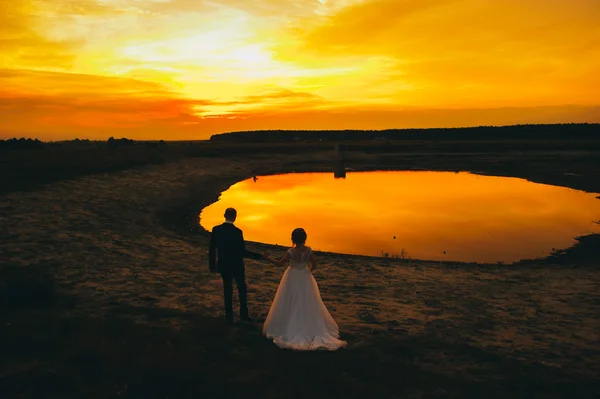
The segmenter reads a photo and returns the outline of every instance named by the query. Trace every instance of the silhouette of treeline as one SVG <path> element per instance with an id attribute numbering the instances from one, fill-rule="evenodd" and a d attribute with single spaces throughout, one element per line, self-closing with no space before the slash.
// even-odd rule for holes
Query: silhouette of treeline
<path id="1" fill-rule="evenodd" d="M 600 140 L 600 124 L 592 124 L 588 123 L 574 124 L 517 125 L 507 126 L 489 126 L 454 128 L 393 129 L 381 130 L 266 130 L 234 132 L 219 134 L 211 136 L 210 141 L 255 143 L 301 141 L 340 141 L 379 140 L 383 141 L 392 140 L 455 140 L 459 141 L 470 140 Z"/>
<path id="2" fill-rule="evenodd" d="M 108 148 L 112 148 L 127 147 L 137 145 L 144 145 L 148 147 L 155 147 L 167 145 L 164 140 L 156 141 L 136 141 L 131 139 L 125 138 L 116 139 L 112 136 L 108 139 L 107 144 Z"/>
<path id="3" fill-rule="evenodd" d="M 156 141 L 137 141 L 130 139 L 125 138 L 117 139 L 110 137 L 107 142 L 108 148 L 115 148 L 132 146 L 137 145 L 143 145 L 147 147 L 157 147 L 166 145 L 166 142 L 164 140 Z"/>
<path id="4" fill-rule="evenodd" d="M 5 140 L 0 140 L 0 149 L 28 149 L 43 148 L 44 144 L 39 139 L 35 139 L 27 138 L 29 139 L 21 138 L 19 139 L 15 138 Z"/>
<path id="5" fill-rule="evenodd" d="M 112 136 L 108 139 L 107 144 L 109 148 L 115 148 L 122 147 L 131 146 L 135 144 L 135 141 L 131 139 L 124 138 L 116 139 Z"/>
<path id="6" fill-rule="evenodd" d="M 88 139 L 81 139 L 77 138 L 73 140 L 53 142 L 43 142 L 38 139 L 24 138 L 13 138 L 6 140 L 0 140 L 0 149 L 13 150 L 20 150 L 39 149 L 49 147 L 78 146 L 89 146 L 94 145 L 97 147 L 106 146 L 112 149 L 122 147 L 127 147 L 137 145 L 143 145 L 147 147 L 155 147 L 167 145 L 164 140 L 156 141 L 137 141 L 126 138 L 115 139 L 114 137 L 110 137 L 107 141 L 91 141 Z"/>

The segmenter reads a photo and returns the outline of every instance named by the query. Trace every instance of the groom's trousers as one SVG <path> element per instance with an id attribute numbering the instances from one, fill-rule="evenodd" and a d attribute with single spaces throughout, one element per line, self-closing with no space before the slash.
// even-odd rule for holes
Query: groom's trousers
<path id="1" fill-rule="evenodd" d="M 238 269 L 223 271 L 221 274 L 223 282 L 225 313 L 226 319 L 231 320 L 233 316 L 233 303 L 232 305 L 233 289 L 232 282 L 235 278 L 238 289 L 240 308 L 240 315 L 241 319 L 248 319 L 247 294 L 247 288 L 245 280 L 245 271 L 243 267 Z"/>

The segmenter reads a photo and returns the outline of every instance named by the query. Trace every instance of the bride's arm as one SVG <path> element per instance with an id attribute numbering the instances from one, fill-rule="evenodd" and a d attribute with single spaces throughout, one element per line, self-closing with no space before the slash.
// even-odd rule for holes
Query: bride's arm
<path id="1" fill-rule="evenodd" d="M 313 252 L 311 252 L 310 257 L 310 261 L 311 265 L 310 270 L 313 271 L 317 268 L 316 262 L 316 258 Z"/>
<path id="2" fill-rule="evenodd" d="M 286 252 L 284 256 L 279 260 L 276 260 L 270 258 L 270 257 L 266 260 L 268 261 L 274 265 L 277 266 L 282 266 L 286 264 L 289 260 L 290 256 L 288 252 Z"/>

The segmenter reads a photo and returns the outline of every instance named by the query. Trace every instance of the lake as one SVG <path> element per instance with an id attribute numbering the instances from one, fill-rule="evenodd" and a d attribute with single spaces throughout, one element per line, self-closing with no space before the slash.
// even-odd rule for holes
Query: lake
<path id="1" fill-rule="evenodd" d="M 237 226 L 243 229 L 245 240 L 289 246 L 291 230 L 302 226 L 308 233 L 307 244 L 316 250 L 375 256 L 395 256 L 413 259 L 495 263 L 508 262 L 547 256 L 555 249 L 565 249 L 575 244 L 575 237 L 600 232 L 600 201 L 598 195 L 566 188 L 530 182 L 524 179 L 477 175 L 465 172 L 383 171 L 379 172 L 350 172 L 345 179 L 334 179 L 333 173 L 298 173 L 264 176 L 239 182 L 222 193 L 218 201 L 202 210 L 199 223 L 207 230 L 223 222 L 224 209 L 234 207 L 238 212 Z"/>

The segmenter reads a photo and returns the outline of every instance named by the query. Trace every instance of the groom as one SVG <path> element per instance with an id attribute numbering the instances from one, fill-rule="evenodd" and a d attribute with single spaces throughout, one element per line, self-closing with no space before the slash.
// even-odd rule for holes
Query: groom
<path id="1" fill-rule="evenodd" d="M 261 260 L 263 255 L 246 250 L 242 231 L 232 223 L 236 221 L 237 211 L 231 207 L 225 210 L 225 222 L 213 228 L 210 239 L 209 256 L 209 267 L 211 272 L 219 272 L 222 277 L 223 281 L 225 312 L 225 318 L 228 323 L 233 322 L 232 293 L 233 295 L 232 280 L 235 279 L 237 284 L 240 304 L 240 316 L 243 321 L 251 322 L 248 312 L 247 303 L 247 288 L 245 280 L 245 270 L 243 258 L 245 257 L 257 260 Z"/>

